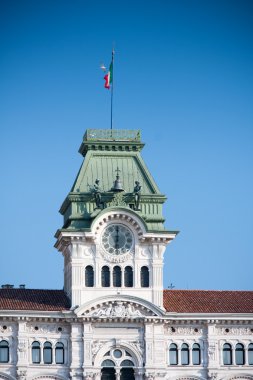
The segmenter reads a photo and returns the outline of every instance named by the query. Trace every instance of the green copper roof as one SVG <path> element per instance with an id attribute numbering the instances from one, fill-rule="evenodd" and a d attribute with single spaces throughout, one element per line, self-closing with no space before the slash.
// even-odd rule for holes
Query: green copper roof
<path id="1" fill-rule="evenodd" d="M 139 181 L 142 186 L 142 193 L 145 194 L 161 194 L 160 193 L 144 162 L 141 157 L 139 152 L 119 152 L 105 151 L 99 152 L 89 151 L 87 154 L 76 179 L 72 191 L 77 192 L 89 192 L 90 186 L 95 183 L 96 179 L 100 179 L 100 186 L 103 191 L 109 191 L 112 187 L 117 174 L 116 169 L 120 170 L 119 175 L 125 192 L 133 192 L 135 181 Z"/>
<path id="2" fill-rule="evenodd" d="M 60 210 L 64 217 L 64 224 L 63 228 L 69 230 L 89 230 L 92 222 L 97 215 L 104 209 L 111 207 L 122 207 L 137 213 L 145 221 L 148 231 L 165 232 L 164 221 L 162 214 L 162 205 L 167 198 L 161 194 L 156 184 L 142 158 L 140 152 L 144 145 L 141 141 L 141 135 L 139 130 L 87 130 L 84 136 L 79 152 L 84 156 L 84 160 L 73 185 L 71 191 L 65 200 Z M 138 181 L 141 186 L 139 209 L 135 204 L 133 191 L 135 186 L 135 181 Z M 101 195 L 101 210 L 98 206 L 95 199 L 94 186 L 96 180 L 99 180 L 99 191 Z M 112 190 L 117 175 L 118 173 L 122 188 L 122 192 L 118 193 Z"/>

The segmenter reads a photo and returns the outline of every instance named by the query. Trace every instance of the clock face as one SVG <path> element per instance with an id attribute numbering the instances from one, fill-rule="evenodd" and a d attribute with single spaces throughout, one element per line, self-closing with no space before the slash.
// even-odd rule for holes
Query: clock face
<path id="1" fill-rule="evenodd" d="M 130 251 L 133 245 L 133 235 L 131 231 L 125 226 L 121 224 L 110 224 L 104 231 L 102 237 L 102 243 L 103 247 L 107 253 L 109 253 L 113 255 L 118 255 L 126 253 Z"/>

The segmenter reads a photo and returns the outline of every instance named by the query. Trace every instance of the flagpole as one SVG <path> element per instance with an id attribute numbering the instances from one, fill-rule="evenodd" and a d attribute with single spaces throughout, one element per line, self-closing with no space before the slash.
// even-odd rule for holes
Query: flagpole
<path id="1" fill-rule="evenodd" d="M 112 78 L 111 93 L 111 131 L 113 128 L 113 94 L 114 78 L 113 72 L 114 66 L 114 48 L 112 51 Z"/>

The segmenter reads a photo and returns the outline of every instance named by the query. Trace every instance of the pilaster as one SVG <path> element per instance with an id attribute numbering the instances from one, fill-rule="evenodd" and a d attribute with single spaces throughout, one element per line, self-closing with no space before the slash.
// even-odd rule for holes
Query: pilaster
<path id="1" fill-rule="evenodd" d="M 207 325 L 207 342 L 208 340 L 207 349 L 207 363 L 208 369 L 213 370 L 219 368 L 219 354 L 217 338 L 216 333 L 216 321 L 209 321 Z"/>
<path id="2" fill-rule="evenodd" d="M 26 379 L 27 369 L 29 365 L 28 350 L 28 340 L 26 330 L 26 322 L 22 320 L 18 320 L 17 331 L 17 362 L 16 367 L 17 375 L 17 379 L 21 380 L 25 380 Z"/>
<path id="3" fill-rule="evenodd" d="M 70 378 L 74 380 L 78 380 L 82 379 L 83 354 L 83 353 L 82 324 L 80 323 L 74 322 L 71 324 L 70 345 Z"/>

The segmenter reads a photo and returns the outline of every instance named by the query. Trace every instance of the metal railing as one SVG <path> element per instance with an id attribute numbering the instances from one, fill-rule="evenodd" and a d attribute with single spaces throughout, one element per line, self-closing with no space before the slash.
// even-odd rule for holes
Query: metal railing
<path id="1" fill-rule="evenodd" d="M 140 142 L 141 140 L 141 134 L 140 130 L 129 130 L 111 129 L 113 130 L 107 129 L 87 129 L 87 130 L 84 136 L 84 141 L 127 141 Z"/>

